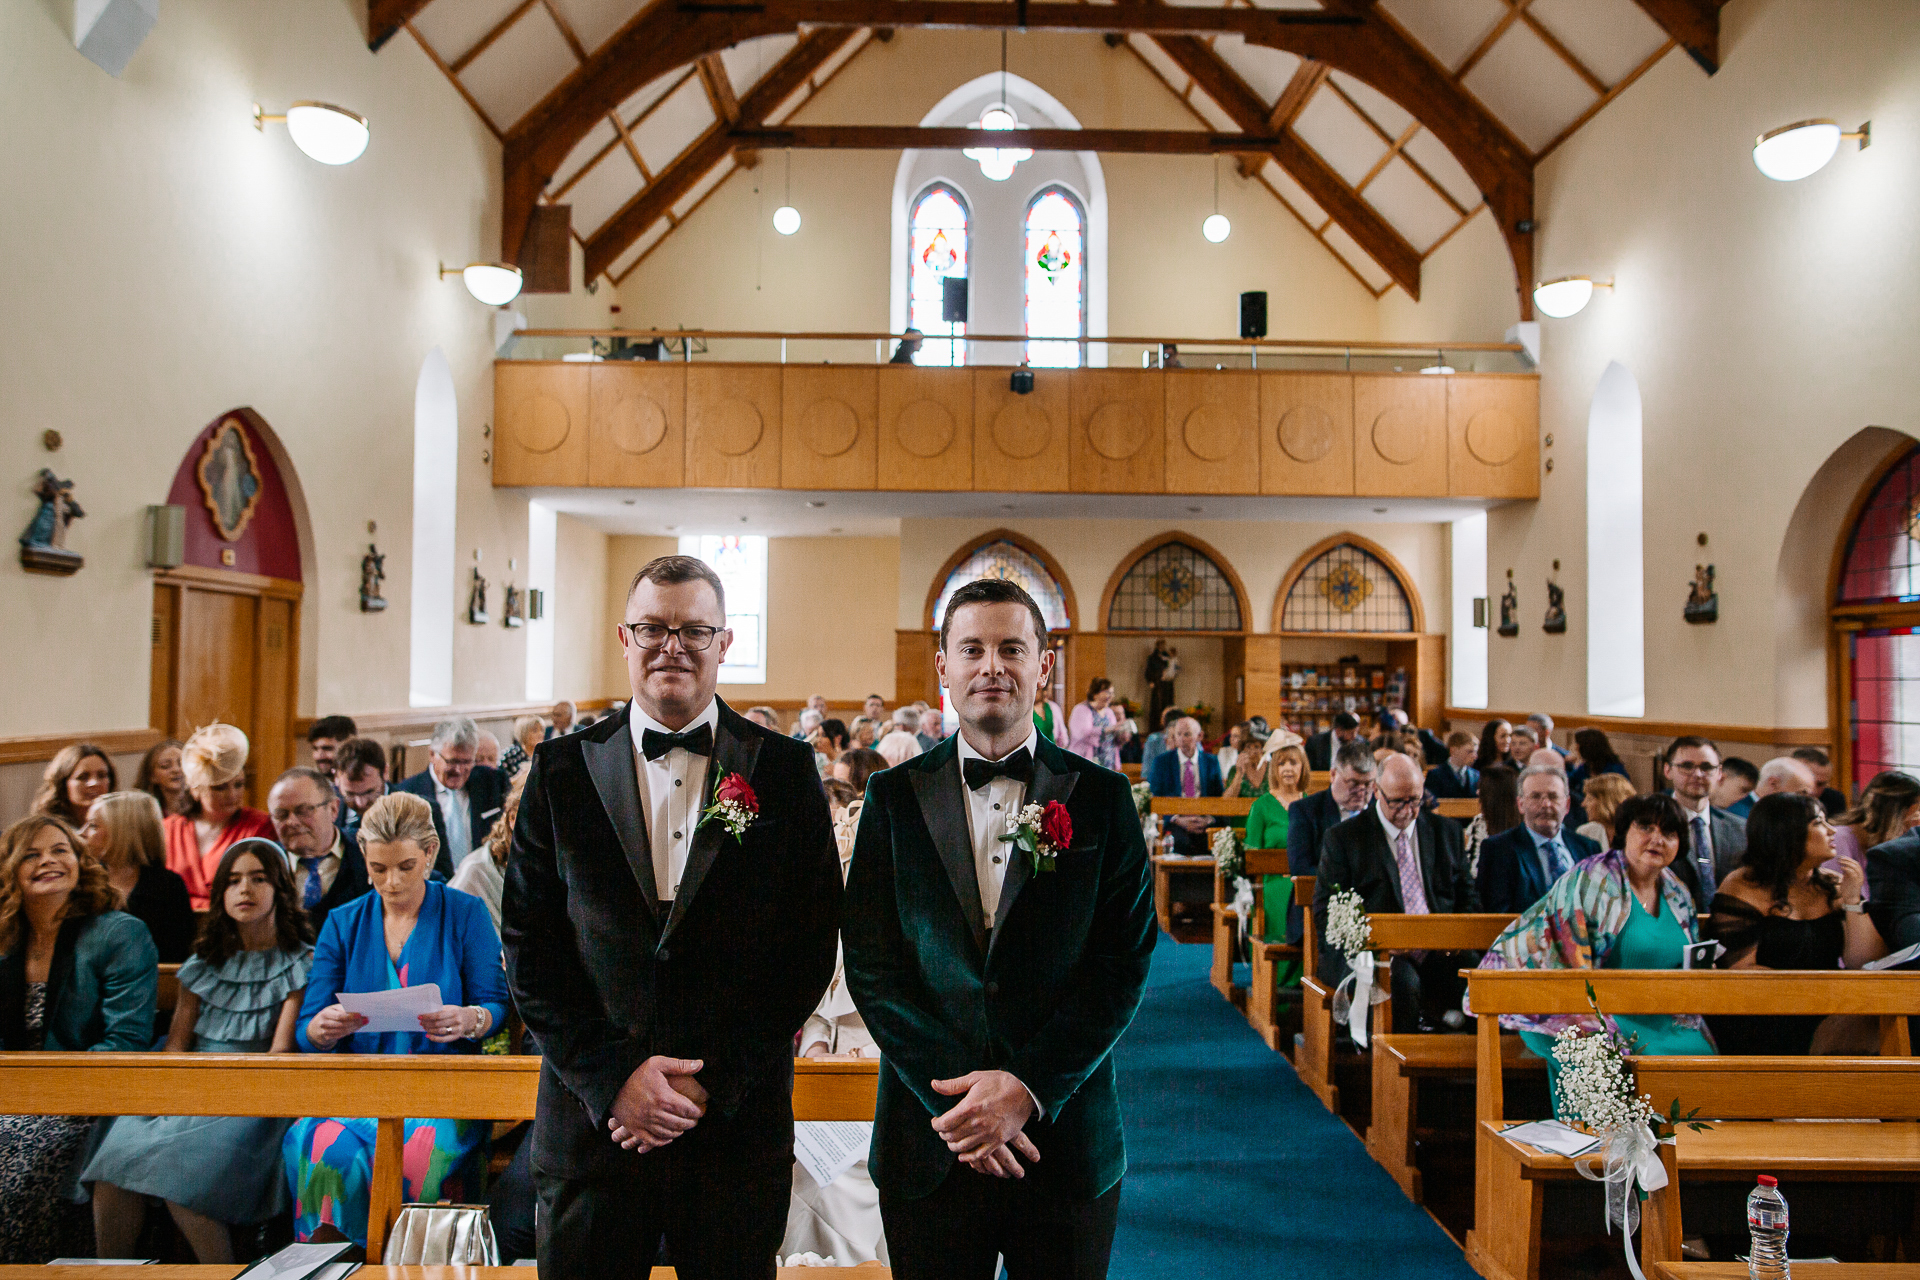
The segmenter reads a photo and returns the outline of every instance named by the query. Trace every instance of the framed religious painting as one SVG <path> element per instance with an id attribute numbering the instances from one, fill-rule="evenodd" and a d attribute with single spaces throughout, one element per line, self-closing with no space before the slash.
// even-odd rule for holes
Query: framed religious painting
<path id="1" fill-rule="evenodd" d="M 240 537 L 257 508 L 262 490 L 261 471 L 248 434 L 237 417 L 227 417 L 216 425 L 195 468 L 195 475 L 206 507 L 221 538 L 231 543 Z"/>

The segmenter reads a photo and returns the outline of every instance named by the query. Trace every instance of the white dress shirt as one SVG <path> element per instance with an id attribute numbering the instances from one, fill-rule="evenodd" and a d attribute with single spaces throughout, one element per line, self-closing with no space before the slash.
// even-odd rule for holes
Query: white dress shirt
<path id="1" fill-rule="evenodd" d="M 704 806 L 710 758 L 676 748 L 649 762 L 643 752 L 643 735 L 648 728 L 660 733 L 675 732 L 647 715 L 636 702 L 631 708 L 630 727 L 642 808 L 648 814 L 648 834 L 655 875 L 657 899 L 663 904 L 673 902 L 686 864 L 688 852 Z M 717 734 L 718 706 L 717 698 L 679 732 L 690 732 L 704 724 Z"/>
<path id="2" fill-rule="evenodd" d="M 470 805 L 466 789 L 453 790 L 448 788 L 432 773 L 436 799 L 445 824 L 450 857 L 456 866 L 472 851 Z"/>
<path id="3" fill-rule="evenodd" d="M 994 924 L 1009 857 L 1013 847 L 999 838 L 1009 832 L 1025 801 L 1026 787 L 1018 781 L 1003 776 L 995 779 L 979 791 L 967 789 L 964 782 L 965 762 L 971 759 L 986 760 L 961 733 L 958 745 L 967 815 L 985 927 L 990 930 Z M 1038 733 L 1032 728 L 1022 746 L 1031 756 L 1035 753 Z"/>

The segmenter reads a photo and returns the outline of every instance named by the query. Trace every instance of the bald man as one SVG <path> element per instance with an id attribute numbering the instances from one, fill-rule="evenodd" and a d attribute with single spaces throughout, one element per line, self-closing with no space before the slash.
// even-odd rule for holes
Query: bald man
<path id="1" fill-rule="evenodd" d="M 1806 763 L 1791 756 L 1781 756 L 1766 761 L 1760 768 L 1758 781 L 1751 794 L 1756 802 L 1772 794 L 1795 794 L 1818 796 L 1819 787 L 1815 774 Z"/>
<path id="2" fill-rule="evenodd" d="M 1346 957 L 1326 944 L 1324 932 L 1329 900 L 1336 890 L 1356 890 L 1368 913 L 1440 914 L 1478 912 L 1478 892 L 1468 871 L 1458 824 L 1422 810 L 1423 780 L 1420 770 L 1408 757 L 1396 753 L 1381 763 L 1371 806 L 1336 826 L 1323 837 L 1314 905 L 1316 926 L 1321 929 L 1321 978 L 1336 982 L 1348 969 Z M 1396 956 L 1392 966 L 1395 1034 L 1462 1025 L 1458 1008 L 1463 985 L 1457 970 L 1477 964 L 1479 958 L 1434 952 L 1418 960 Z"/>

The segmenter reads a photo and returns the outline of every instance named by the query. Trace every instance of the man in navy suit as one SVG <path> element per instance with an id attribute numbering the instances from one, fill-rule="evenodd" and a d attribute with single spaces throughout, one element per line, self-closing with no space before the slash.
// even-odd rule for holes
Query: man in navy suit
<path id="1" fill-rule="evenodd" d="M 1333 757 L 1340 747 L 1358 740 L 1359 719 L 1351 713 L 1341 712 L 1334 715 L 1331 730 L 1323 730 L 1308 737 L 1303 744 L 1303 749 L 1308 758 L 1309 768 L 1315 771 L 1332 769 Z"/>
<path id="2" fill-rule="evenodd" d="M 1523 820 L 1520 826 L 1487 840 L 1481 848 L 1476 880 L 1481 907 L 1486 912 L 1519 914 L 1543 897 L 1552 883 L 1579 861 L 1603 851 L 1595 842 L 1562 827 L 1570 805 L 1565 776 L 1548 765 L 1531 765 L 1521 775 L 1518 805 Z"/>
<path id="3" fill-rule="evenodd" d="M 393 790 L 415 794 L 428 801 L 441 847 L 433 869 L 450 881 L 462 858 L 484 845 L 505 804 L 508 787 L 505 775 L 495 768 L 476 764 L 480 730 L 471 718 L 461 717 L 437 723 L 431 736 L 429 768 L 399 783 Z"/>
<path id="4" fill-rule="evenodd" d="M 1175 721 L 1168 733 L 1168 750 L 1155 757 L 1148 769 L 1146 780 L 1154 797 L 1173 798 L 1220 797 L 1223 792 L 1223 780 L 1217 757 L 1201 748 L 1201 729 L 1198 721 L 1189 716 Z M 1216 821 L 1202 815 L 1178 815 L 1171 819 L 1175 852 L 1183 856 L 1204 856 L 1210 852 L 1205 830 Z"/>
<path id="5" fill-rule="evenodd" d="M 337 825 L 338 798 L 324 773 L 299 765 L 283 773 L 268 792 L 268 811 L 279 843 L 293 863 L 296 891 L 316 935 L 331 910 L 359 897 L 369 890 L 369 878 L 356 836 Z"/>
<path id="6" fill-rule="evenodd" d="M 1424 788 L 1437 799 L 1472 799 L 1478 796 L 1479 773 L 1472 763 L 1476 756 L 1478 740 L 1472 733 L 1455 730 L 1446 738 L 1447 760 L 1428 770 Z"/>
<path id="7" fill-rule="evenodd" d="M 1287 842 L 1288 866 L 1291 875 L 1317 875 L 1324 834 L 1341 823 L 1365 811 L 1372 799 L 1377 767 L 1367 743 L 1355 740 L 1341 745 L 1332 760 L 1330 788 L 1310 794 L 1289 806 Z M 1303 934 L 1302 914 L 1298 905 L 1289 911 L 1288 940 L 1297 946 Z"/>

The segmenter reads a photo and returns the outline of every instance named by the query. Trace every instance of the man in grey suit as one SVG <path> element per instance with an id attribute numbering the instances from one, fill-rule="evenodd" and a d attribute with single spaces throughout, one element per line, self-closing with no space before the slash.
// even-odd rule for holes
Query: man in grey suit
<path id="1" fill-rule="evenodd" d="M 1720 777 L 1721 757 L 1715 744 L 1706 738 L 1688 735 L 1674 739 L 1665 753 L 1664 776 L 1688 823 L 1690 838 L 1683 857 L 1676 859 L 1672 870 L 1688 888 L 1702 913 L 1708 909 L 1718 883 L 1738 867 L 1746 846 L 1746 821 L 1710 803 L 1710 793 Z"/>

